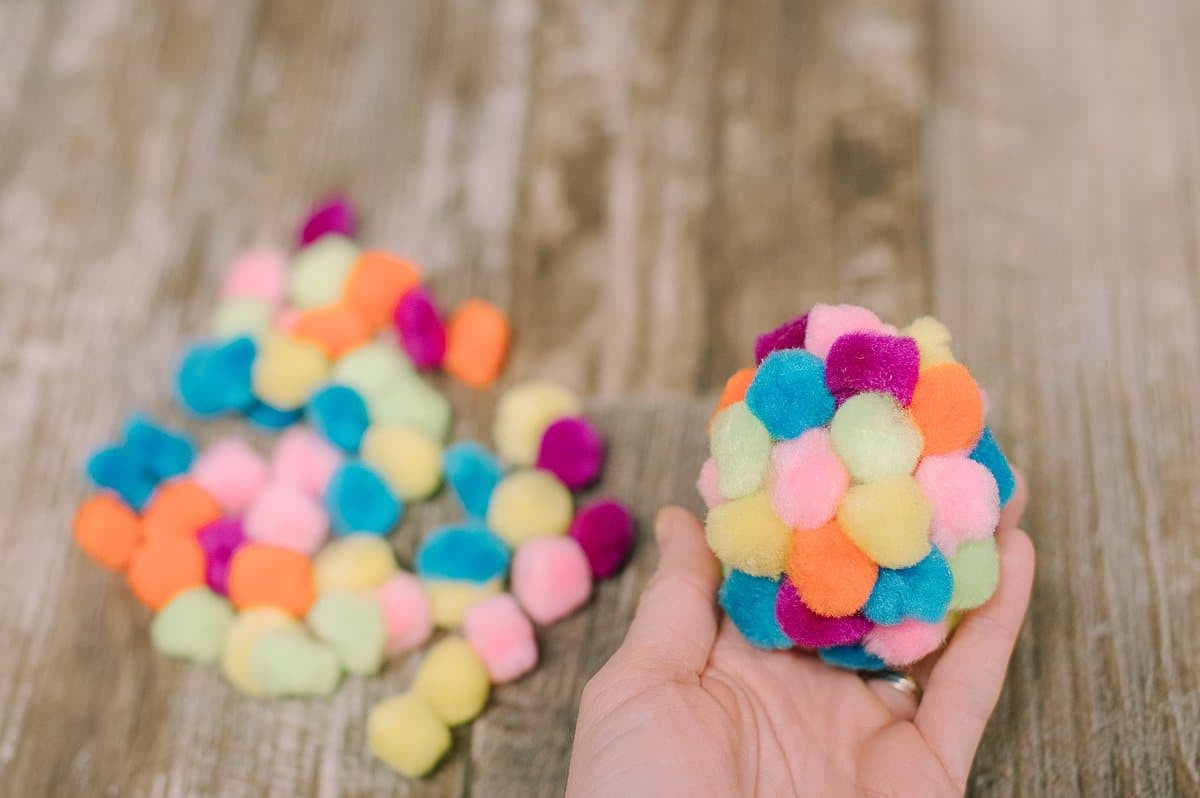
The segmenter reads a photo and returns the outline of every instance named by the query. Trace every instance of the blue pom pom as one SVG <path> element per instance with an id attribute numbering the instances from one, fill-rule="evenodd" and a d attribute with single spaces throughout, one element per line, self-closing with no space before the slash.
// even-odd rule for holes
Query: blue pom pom
<path id="1" fill-rule="evenodd" d="M 861 645 L 847 645 L 818 649 L 818 655 L 825 663 L 848 670 L 878 671 L 887 669 L 887 665 L 883 660 L 864 650 Z"/>
<path id="2" fill-rule="evenodd" d="M 424 578 L 456 580 L 483 583 L 503 576 L 508 568 L 510 556 L 509 551 L 503 540 L 485 528 L 466 526 L 446 526 L 436 530 L 423 540 L 417 550 L 414 563 L 416 573 Z"/>
<path id="3" fill-rule="evenodd" d="M 752 644 L 760 648 L 773 649 L 787 649 L 793 647 L 793 643 L 781 629 L 777 620 L 775 609 L 780 580 L 754 576 L 737 570 L 731 570 L 718 592 L 718 601 L 743 636 Z"/>
<path id="4" fill-rule="evenodd" d="M 325 493 L 324 503 L 334 529 L 339 534 L 364 533 L 384 536 L 399 522 L 404 506 L 384 480 L 375 470 L 360 462 L 351 461 L 341 465 L 330 480 Z"/>
<path id="5" fill-rule="evenodd" d="M 245 412 L 248 421 L 257 428 L 271 432 L 282 430 L 300 421 L 304 417 L 303 409 L 296 409 L 282 410 L 260 401 L 255 401 Z"/>
<path id="6" fill-rule="evenodd" d="M 764 425 L 775 440 L 783 440 L 797 437 L 809 429 L 827 424 L 831 420 L 836 407 L 834 398 L 826 387 L 823 362 L 810 352 L 796 349 L 774 351 L 764 359 L 747 390 L 745 400 L 750 410 Z"/>
<path id="7" fill-rule="evenodd" d="M 992 474 L 998 486 L 1000 504 L 1003 508 L 1011 498 L 1015 490 L 1015 477 L 1009 464 L 998 444 L 990 428 L 985 426 L 983 433 L 979 441 L 969 456 L 973 460 L 985 466 Z"/>
<path id="8" fill-rule="evenodd" d="M 492 493 L 505 474 L 500 461 L 481 445 L 473 441 L 463 441 L 450 446 L 444 453 L 443 465 L 445 477 L 467 516 L 473 519 L 481 520 L 485 518 Z"/>
<path id="9" fill-rule="evenodd" d="M 310 398 L 307 412 L 309 423 L 331 443 L 346 453 L 356 454 L 370 422 L 367 405 L 357 391 L 345 385 L 328 385 L 318 391 Z"/>
<path id="10" fill-rule="evenodd" d="M 135 459 L 142 471 L 146 472 L 154 482 L 185 474 L 191 467 L 195 453 L 194 445 L 188 436 L 159 425 L 145 415 L 135 413 L 127 420 L 124 433 L 124 448 Z"/>
<path id="11" fill-rule="evenodd" d="M 252 387 L 252 368 L 257 355 L 257 346 L 253 339 L 243 336 L 231 339 L 216 347 L 210 366 L 214 371 L 209 378 L 216 382 L 226 406 L 231 412 L 244 411 L 256 402 Z"/>
<path id="12" fill-rule="evenodd" d="M 85 468 L 88 477 L 98 487 L 110 490 L 116 493 L 134 510 L 140 511 L 149 500 L 154 491 L 157 483 L 151 474 L 143 470 L 134 453 L 124 447 L 114 445 L 97 450 L 88 459 Z"/>
<path id="13" fill-rule="evenodd" d="M 251 372 L 257 349 L 253 340 L 247 337 L 238 337 L 221 344 L 201 343 L 193 346 L 185 352 L 175 377 L 175 392 L 180 405 L 197 417 L 204 419 L 249 409 L 254 403 Z"/>
<path id="14" fill-rule="evenodd" d="M 188 412 L 201 419 L 208 419 L 216 417 L 228 411 L 219 386 L 210 377 L 210 363 L 215 349 L 208 344 L 197 344 L 188 349 L 183 355 L 175 376 L 175 392 L 178 403 Z"/>
<path id="15" fill-rule="evenodd" d="M 927 556 L 912 566 L 900 569 L 879 568 L 877 580 L 863 611 L 864 616 L 877 624 L 896 625 L 908 617 L 929 623 L 936 623 L 945 617 L 953 589 L 953 578 L 944 556 L 934 547 Z"/>

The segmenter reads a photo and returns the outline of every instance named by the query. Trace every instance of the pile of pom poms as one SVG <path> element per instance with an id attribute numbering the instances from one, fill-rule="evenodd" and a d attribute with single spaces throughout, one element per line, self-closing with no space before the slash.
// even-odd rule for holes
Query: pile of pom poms
<path id="1" fill-rule="evenodd" d="M 418 373 L 439 369 L 475 388 L 495 381 L 506 359 L 511 329 L 502 311 L 480 299 L 467 300 L 445 321 L 414 263 L 384 252 L 362 251 L 353 242 L 357 214 L 343 197 L 320 202 L 300 227 L 292 263 L 280 253 L 257 251 L 236 257 L 225 277 L 210 339 L 188 348 L 174 377 L 175 395 L 185 411 L 201 420 L 239 413 L 261 429 L 281 432 L 268 455 L 235 436 L 221 437 L 200 450 L 189 436 L 140 414 L 130 417 L 117 441 L 92 453 L 85 470 L 95 489 L 74 515 L 73 538 L 90 559 L 123 575 L 133 595 L 153 612 L 150 640 L 164 655 L 216 665 L 235 688 L 258 697 L 313 697 L 331 695 L 346 674 L 371 675 L 447 630 L 426 653 L 409 691 L 378 704 L 369 715 L 370 750 L 398 771 L 415 777 L 429 772 L 451 747 L 450 730 L 482 712 L 493 685 L 514 681 L 536 666 L 538 651 L 533 624 L 554 624 L 588 602 L 595 581 L 613 576 L 627 560 L 635 540 L 634 519 L 621 503 L 602 497 L 577 508 L 574 494 L 596 484 L 604 462 L 605 443 L 573 394 L 550 381 L 528 381 L 504 391 L 495 410 L 493 452 L 473 440 L 446 444 L 453 423 L 449 400 Z M 388 536 L 401 524 L 408 503 L 430 499 L 446 484 L 461 510 L 461 520 L 425 533 L 408 570 L 402 569 Z"/>
<path id="2" fill-rule="evenodd" d="M 984 604 L 997 588 L 1000 562 L 994 536 L 1000 511 L 1014 492 L 1014 475 L 985 422 L 986 398 L 966 368 L 953 359 L 948 330 L 932 317 L 921 318 L 901 332 L 863 307 L 820 305 L 758 338 L 755 347 L 756 367 L 739 370 L 728 380 L 709 428 L 711 455 L 701 469 L 697 487 L 708 509 L 705 535 L 728 573 L 719 593 L 719 602 L 748 642 L 765 649 L 814 649 L 825 662 L 848 669 L 875 670 L 908 666 L 940 647 L 960 614 Z"/>

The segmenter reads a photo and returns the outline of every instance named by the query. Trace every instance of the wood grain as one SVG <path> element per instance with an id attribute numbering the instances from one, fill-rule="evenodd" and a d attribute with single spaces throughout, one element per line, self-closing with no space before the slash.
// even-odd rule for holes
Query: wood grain
<path id="1" fill-rule="evenodd" d="M 0 795 L 553 795 L 562 793 L 579 691 L 619 642 L 656 557 L 646 527 L 660 504 L 696 504 L 692 483 L 705 448 L 701 427 L 724 376 L 747 360 L 752 335 L 818 300 L 863 301 L 897 322 L 932 310 L 956 332 L 956 347 L 988 387 L 1001 440 L 1027 471 L 1035 499 L 1027 522 L 1040 550 L 1033 609 L 970 784 L 975 795 L 1183 795 L 1200 793 L 1200 487 L 1200 439 L 1193 409 L 1200 386 L 1200 92 L 1196 83 L 1200 11 L 1182 0 L 1090 4 L 911 0 L 450 0 L 446 2 L 218 0 L 0 0 L 0 474 Z M 456 735 L 455 752 L 430 780 L 404 782 L 366 754 L 363 720 L 371 703 L 409 684 L 415 656 L 371 680 L 351 679 L 330 702 L 258 702 L 234 694 L 213 670 L 161 660 L 146 643 L 146 616 L 115 578 L 90 566 L 69 546 L 69 517 L 83 490 L 78 463 L 136 407 L 184 423 L 170 401 L 166 378 L 182 345 L 203 330 L 223 264 L 245 245 L 284 242 L 306 201 L 334 187 L 349 190 L 365 209 L 364 240 L 418 257 L 445 302 L 482 294 L 510 309 L 519 337 L 507 378 L 550 375 L 582 391 L 613 445 L 603 489 L 633 503 L 645 538 L 634 561 L 583 613 L 540 633 L 544 664 L 526 680 L 498 690 L 486 715 Z M 463 435 L 485 436 L 494 395 L 449 386 Z M 427 526 L 452 517 L 448 499 L 416 508 L 395 539 L 404 558 Z M 190 427 L 206 440 L 237 426 Z"/>

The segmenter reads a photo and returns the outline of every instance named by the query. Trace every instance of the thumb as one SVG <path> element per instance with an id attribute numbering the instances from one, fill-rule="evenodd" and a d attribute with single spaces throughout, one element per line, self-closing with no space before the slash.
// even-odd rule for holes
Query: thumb
<path id="1" fill-rule="evenodd" d="M 660 560 L 656 571 L 644 590 L 626 638 L 617 654 L 621 658 L 668 668 L 681 677 L 699 672 L 706 664 L 718 630 L 716 594 L 721 578 L 720 564 L 708 548 L 701 523 L 693 514 L 679 507 L 667 507 L 660 511 L 655 523 L 655 537 L 660 550 Z"/>

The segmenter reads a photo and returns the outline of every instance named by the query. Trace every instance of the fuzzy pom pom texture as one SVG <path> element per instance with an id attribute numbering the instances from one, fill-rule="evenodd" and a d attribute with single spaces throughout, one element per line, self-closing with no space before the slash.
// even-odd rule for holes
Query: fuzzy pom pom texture
<path id="1" fill-rule="evenodd" d="M 984 426 L 982 392 L 966 368 L 954 360 L 946 328 L 927 318 L 900 333 L 863 307 L 820 305 L 757 337 L 754 367 L 741 369 L 730 381 L 739 385 L 738 397 L 723 395 L 709 430 L 712 457 L 704 464 L 698 484 L 708 509 L 707 540 L 730 574 L 721 592 L 721 605 L 748 641 L 759 647 L 815 649 L 830 665 L 858 670 L 905 666 L 936 650 L 944 641 L 948 613 L 982 605 L 996 589 L 996 569 L 987 558 L 1000 510 L 1012 494 L 1012 473 L 990 429 Z M 916 334 L 925 328 L 937 328 L 938 336 Z M 845 656 L 849 649 L 870 655 Z"/>

